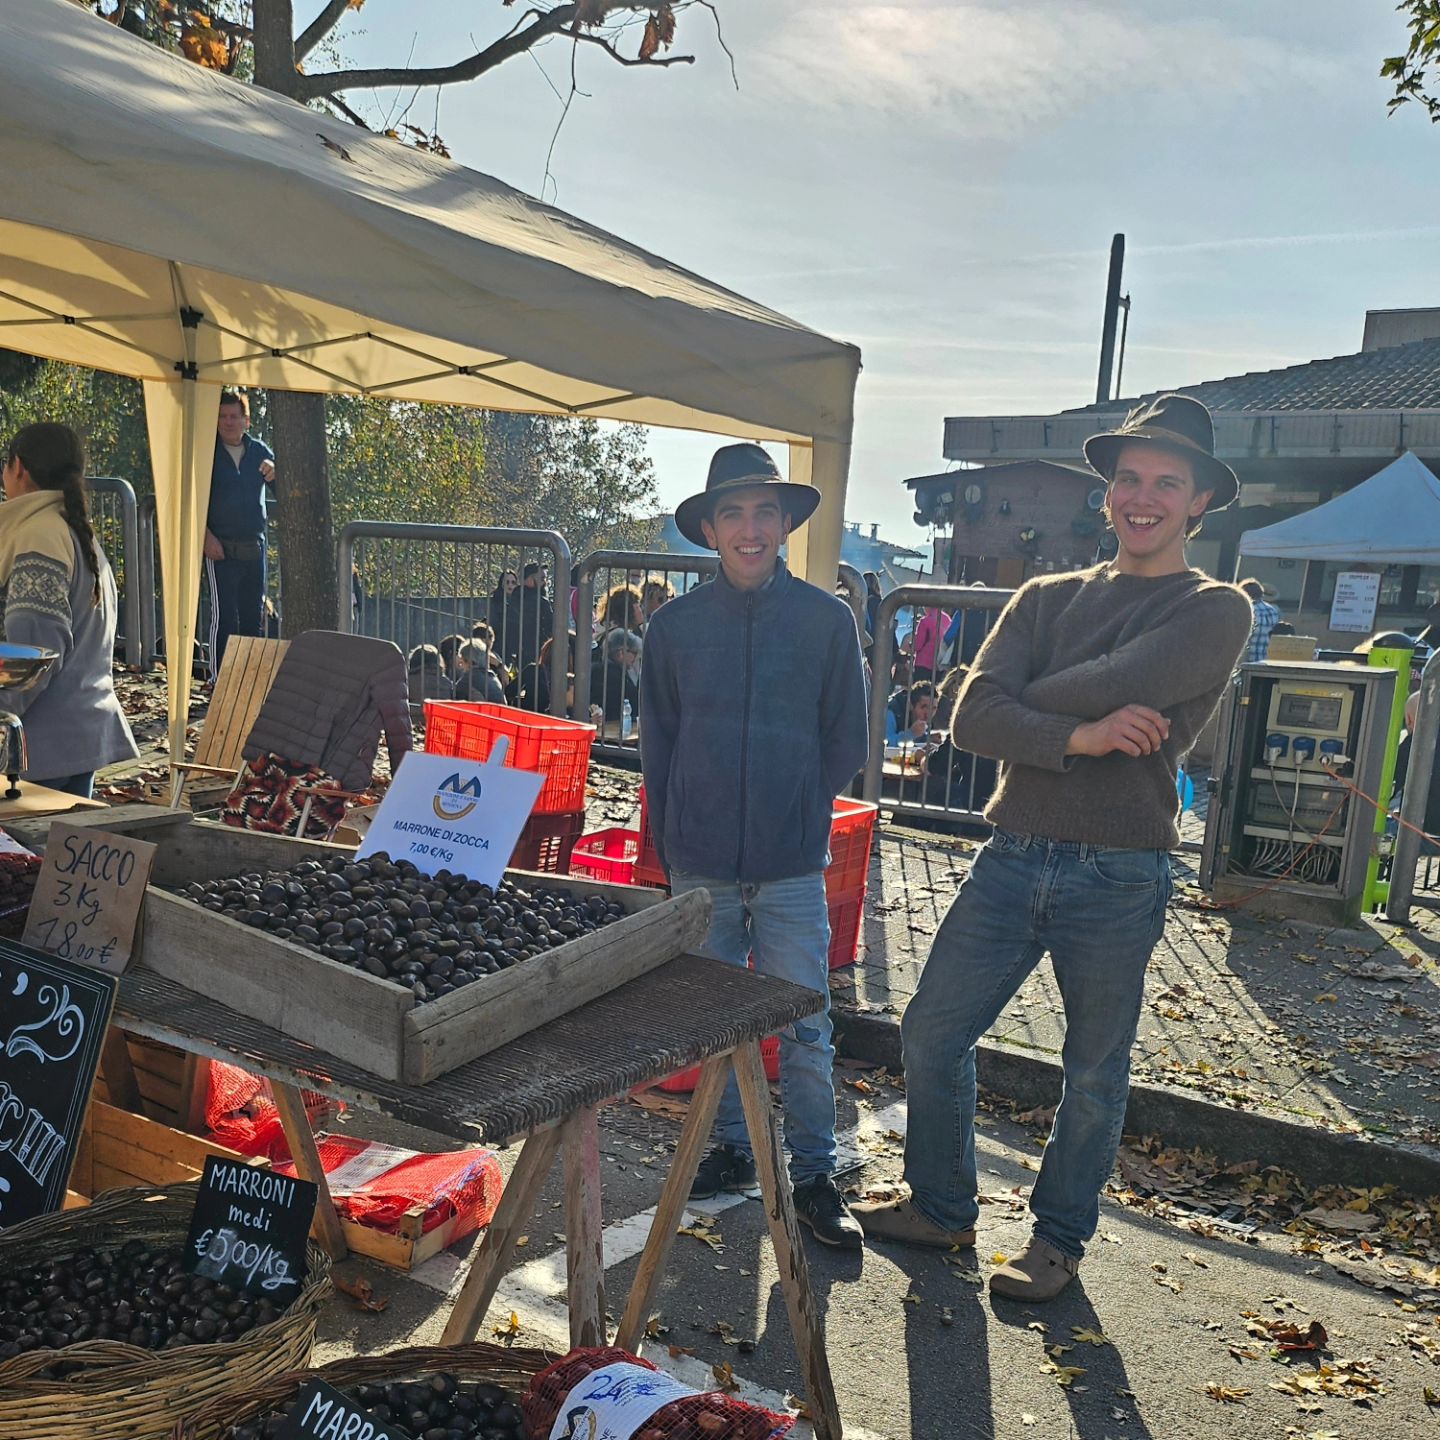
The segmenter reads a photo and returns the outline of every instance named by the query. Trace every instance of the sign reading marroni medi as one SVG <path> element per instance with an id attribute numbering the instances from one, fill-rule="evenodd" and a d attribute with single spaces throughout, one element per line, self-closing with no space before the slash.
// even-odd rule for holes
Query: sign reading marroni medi
<path id="1" fill-rule="evenodd" d="M 206 1160 L 183 1260 L 184 1269 L 252 1293 L 269 1294 L 285 1305 L 297 1295 L 306 1274 L 306 1242 L 318 1197 L 316 1184 L 240 1162 L 212 1156 Z"/>
<path id="2" fill-rule="evenodd" d="M 381 1422 L 342 1392 L 316 1378 L 303 1387 L 276 1433 L 276 1440 L 412 1440 L 411 1431 L 399 1429 L 393 1422 Z"/>
<path id="3" fill-rule="evenodd" d="M 542 786 L 544 776 L 503 766 L 411 751 L 405 755 L 356 855 L 361 858 L 384 850 L 392 860 L 407 860 L 427 876 L 444 869 L 487 885 L 497 886 Z"/>
<path id="4" fill-rule="evenodd" d="M 0 1228 L 61 1209 L 90 1097 L 117 985 L 115 977 L 0 939 Z"/>

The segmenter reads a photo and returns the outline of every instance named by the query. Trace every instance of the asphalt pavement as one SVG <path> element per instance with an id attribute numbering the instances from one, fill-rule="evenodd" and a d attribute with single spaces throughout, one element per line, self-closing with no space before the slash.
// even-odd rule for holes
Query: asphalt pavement
<path id="1" fill-rule="evenodd" d="M 1074 1285 L 1050 1305 L 1026 1307 L 990 1298 L 983 1281 L 1001 1256 L 1015 1254 L 1029 1235 L 1023 1200 L 1035 1175 L 1047 1114 L 1012 1117 L 1005 1102 L 989 1098 L 977 1133 L 983 1206 L 976 1250 L 944 1253 L 875 1244 L 856 1256 L 808 1243 L 813 1285 L 826 1316 L 827 1343 L 847 1436 L 891 1440 L 997 1437 L 1096 1440 L 1247 1440 L 1273 1436 L 1341 1440 L 1434 1435 L 1440 1423 L 1425 1391 L 1440 1392 L 1440 1294 L 1430 1237 L 1437 1211 L 1390 1195 L 1307 1194 L 1274 1172 L 1212 1173 L 1192 1156 L 1129 1145 L 1102 1208 L 1099 1233 Z M 760 1204 L 728 1196 L 691 1207 L 656 1301 L 646 1356 L 698 1386 L 714 1384 L 717 1366 L 746 1397 L 780 1409 L 801 1387 Z M 680 1105 L 662 1100 L 655 1111 L 629 1101 L 601 1112 L 609 1309 L 618 1315 L 679 1128 Z M 405 1276 L 352 1260 L 339 1273 L 368 1277 L 385 1309 L 366 1312 L 343 1297 L 322 1314 L 319 1359 L 437 1340 L 458 1261 L 450 1253 Z M 522 1264 L 505 1281 L 480 1337 L 565 1349 L 564 1266 L 558 1173 L 535 1208 Z M 903 1092 L 885 1072 L 841 1066 L 842 1148 L 857 1166 L 844 1177 L 859 1192 L 897 1175 L 906 1114 Z M 346 1128 L 367 1130 L 366 1117 L 351 1115 Z"/>

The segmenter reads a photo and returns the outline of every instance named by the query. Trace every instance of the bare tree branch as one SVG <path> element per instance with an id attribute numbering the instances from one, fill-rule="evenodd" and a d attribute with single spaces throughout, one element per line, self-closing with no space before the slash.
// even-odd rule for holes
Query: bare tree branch
<path id="1" fill-rule="evenodd" d="M 732 81 L 736 90 L 740 90 L 735 58 L 726 41 L 723 34 L 720 15 L 718 10 L 711 0 L 699 0 L 700 4 L 711 13 L 715 24 L 717 40 L 722 50 L 729 60 L 732 76 Z"/>
<path id="2" fill-rule="evenodd" d="M 684 55 L 644 59 L 637 57 L 628 57 L 619 52 L 605 36 L 576 32 L 572 37 L 575 41 L 596 45 L 607 53 L 619 64 L 631 67 L 661 68 L 677 64 L 694 64 L 696 56 Z"/>
<path id="3" fill-rule="evenodd" d="M 545 13 L 537 13 L 530 26 L 516 29 L 464 60 L 448 66 L 411 68 L 407 67 L 375 68 L 333 72 L 328 74 L 297 76 L 295 96 L 300 99 L 312 99 L 350 89 L 450 85 L 476 78 L 530 48 L 541 40 L 561 32 L 575 21 L 580 6 L 570 2 Z"/>
<path id="4" fill-rule="evenodd" d="M 350 6 L 350 0 L 328 0 L 321 12 L 295 41 L 295 59 L 298 64 L 333 30 Z"/>

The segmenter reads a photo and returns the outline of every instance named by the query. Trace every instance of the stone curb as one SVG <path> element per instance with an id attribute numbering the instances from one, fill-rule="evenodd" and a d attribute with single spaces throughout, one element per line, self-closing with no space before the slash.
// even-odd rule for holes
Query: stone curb
<path id="1" fill-rule="evenodd" d="M 1309 1187 L 1337 1184 L 1365 1187 L 1388 1183 L 1414 1196 L 1440 1195 L 1440 1156 L 1379 1141 L 1339 1134 L 1311 1124 L 1219 1105 L 1173 1089 L 1132 1081 L 1125 1123 L 1126 1134 L 1158 1135 L 1171 1144 L 1213 1152 L 1227 1164 L 1255 1160 L 1290 1171 Z M 1058 1062 L 1007 1047 L 982 1042 L 977 1048 L 978 1084 L 1023 1106 L 1052 1106 L 1060 1099 L 1062 1072 Z M 836 1049 L 842 1057 L 880 1064 L 893 1071 L 902 1070 L 899 1020 L 893 1016 L 859 1012 L 836 1004 L 832 1009 Z"/>

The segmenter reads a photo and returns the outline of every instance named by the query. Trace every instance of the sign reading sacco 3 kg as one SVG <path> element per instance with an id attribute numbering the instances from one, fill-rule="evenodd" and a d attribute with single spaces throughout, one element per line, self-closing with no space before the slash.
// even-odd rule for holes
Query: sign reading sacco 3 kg
<path id="1" fill-rule="evenodd" d="M 543 776 L 502 766 L 503 747 L 498 743 L 489 764 L 410 751 L 403 759 L 356 855 L 359 859 L 383 850 L 394 860 L 407 860 L 426 875 L 444 869 L 491 886 L 497 885 L 543 784 Z"/>

